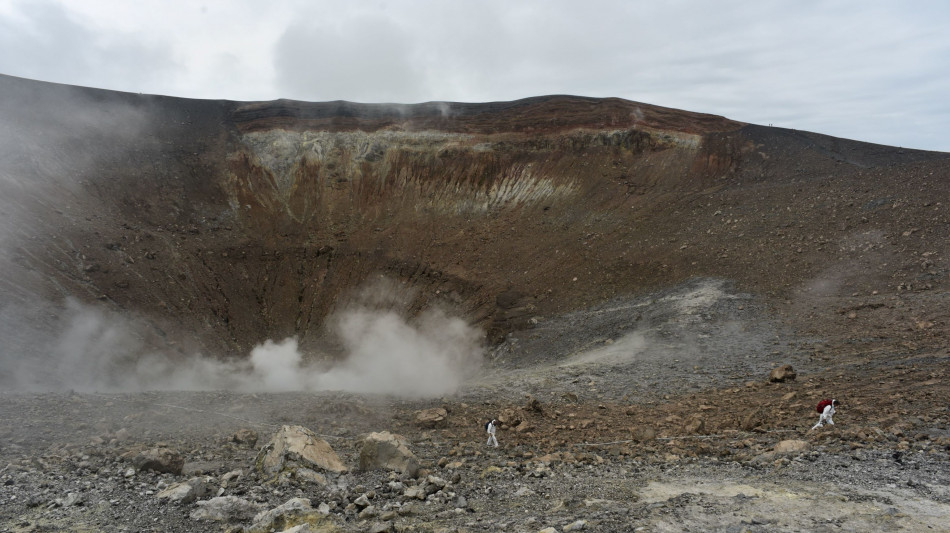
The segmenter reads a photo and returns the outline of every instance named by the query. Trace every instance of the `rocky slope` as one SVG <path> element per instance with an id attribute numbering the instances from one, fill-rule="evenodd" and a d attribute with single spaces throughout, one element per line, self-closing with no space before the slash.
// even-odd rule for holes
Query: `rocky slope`
<path id="1" fill-rule="evenodd" d="M 722 278 L 765 296 L 801 328 L 818 331 L 845 325 L 857 337 L 916 337 L 944 332 L 946 317 L 928 296 L 946 292 L 948 155 L 879 146 L 624 101 L 557 96 L 487 104 L 436 103 L 398 106 L 333 103 L 198 101 L 67 87 L 0 77 L 4 277 L 0 295 L 14 351 L 36 350 L 34 329 L 54 329 L 67 297 L 140 320 L 136 335 L 145 347 L 243 357 L 258 342 L 295 335 L 305 348 L 331 350 L 324 321 L 369 280 L 384 276 L 407 286 L 409 314 L 439 304 L 482 328 L 491 344 L 529 327 L 532 317 L 551 317 L 699 277 Z"/>
<path id="2" fill-rule="evenodd" d="M 346 103 L 197 101 L 68 87 L 0 76 L 0 528 L 9 531 L 284 531 L 440 531 L 729 531 L 946 530 L 950 404 L 947 369 L 950 155 L 874 145 L 619 100 L 555 96 L 486 104 L 371 105 Z M 346 468 L 285 470 L 276 478 L 257 467 L 266 442 L 283 425 L 303 426 L 327 441 Z M 386 430 L 402 434 L 421 471 L 360 470 L 364 435 Z M 462 358 L 487 356 L 478 373 L 445 377 L 430 358 L 406 366 L 395 355 L 433 346 Z M 816 402 L 831 395 L 844 402 L 833 427 L 810 431 Z M 150 391 L 170 385 L 153 378 L 176 373 L 197 376 L 186 384 L 206 392 Z M 247 370 L 284 361 L 297 345 L 310 366 L 275 367 L 265 376 Z M 491 416 L 501 420 L 499 449 L 484 447 L 482 424 Z M 798 378 L 769 382 L 770 369 L 792 364 Z M 298 341 L 258 351 L 255 345 L 287 337 Z M 353 337 L 369 337 L 371 349 L 352 350 Z M 337 326 L 346 319 L 361 327 L 345 336 Z M 231 381 L 201 381 L 223 368 Z M 330 365 L 346 352 L 350 366 Z"/>

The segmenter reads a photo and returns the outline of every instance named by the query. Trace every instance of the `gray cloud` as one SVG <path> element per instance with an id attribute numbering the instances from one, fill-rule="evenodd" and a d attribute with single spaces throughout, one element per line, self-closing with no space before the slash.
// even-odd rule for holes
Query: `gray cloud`
<path id="1" fill-rule="evenodd" d="M 283 96 L 299 99 L 406 102 L 417 98 L 425 85 L 424 72 L 416 58 L 411 34 L 391 19 L 379 15 L 359 14 L 340 26 L 334 18 L 325 16 L 308 17 L 289 26 L 277 43 L 275 63 L 277 84 L 287 93 Z"/>
<path id="2" fill-rule="evenodd" d="M 146 1 L 141 9 L 124 9 L 123 30 L 103 26 L 104 3 L 90 0 L 81 4 L 16 3 L 6 9 L 0 0 L 0 73 L 143 92 L 169 91 L 177 96 L 253 100 L 281 98 L 409 103 L 432 100 L 491 101 L 554 93 L 620 97 L 665 106 L 724 115 L 738 120 L 803 129 L 886 144 L 950 150 L 946 134 L 950 118 L 945 102 L 950 86 L 950 40 L 945 31 L 950 5 L 935 1 L 914 2 L 913 7 L 877 0 L 778 2 L 703 1 L 639 2 L 546 0 L 455 2 L 417 0 L 410 2 L 274 1 L 265 8 L 254 2 L 210 3 L 204 11 L 189 4 L 159 8 Z"/>
<path id="3" fill-rule="evenodd" d="M 95 27 L 93 21 L 85 20 L 58 4 L 46 1 L 24 1 L 12 3 L 13 13 L 5 16 L 0 11 L 0 73 L 41 80 L 130 91 L 153 84 L 174 71 L 176 67 L 169 50 L 150 43 L 142 42 L 138 36 L 118 31 L 103 31 Z"/>

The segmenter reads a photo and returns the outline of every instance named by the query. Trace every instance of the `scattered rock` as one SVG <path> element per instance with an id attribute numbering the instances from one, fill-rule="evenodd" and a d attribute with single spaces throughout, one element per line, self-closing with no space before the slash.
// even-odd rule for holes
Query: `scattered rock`
<path id="1" fill-rule="evenodd" d="M 687 420 L 684 426 L 684 431 L 688 434 L 703 434 L 705 431 L 705 422 L 703 418 L 697 415 L 694 415 Z"/>
<path id="2" fill-rule="evenodd" d="M 180 475 L 184 464 L 183 458 L 178 451 L 165 447 L 157 447 L 140 452 L 132 458 L 132 463 L 135 468 L 140 471 L 152 471 Z"/>
<path id="3" fill-rule="evenodd" d="M 415 412 L 415 422 L 420 428 L 427 429 L 441 428 L 445 426 L 448 414 L 446 410 L 442 408 L 432 408 Z"/>
<path id="4" fill-rule="evenodd" d="M 518 426 L 521 422 L 521 417 L 519 412 L 514 409 L 506 409 L 497 415 L 497 422 L 501 425 L 499 426 L 510 428 Z"/>
<path id="5" fill-rule="evenodd" d="M 656 437 L 656 431 L 653 427 L 647 426 L 640 426 L 632 429 L 631 433 L 634 440 L 638 442 L 646 442 L 654 440 Z"/>
<path id="6" fill-rule="evenodd" d="M 368 530 L 367 529 L 368 533 L 395 533 L 396 531 L 394 524 L 390 522 L 373 523 Z"/>
<path id="7" fill-rule="evenodd" d="M 812 446 L 807 441 L 799 440 L 785 440 L 778 443 L 773 449 L 774 453 L 779 454 L 798 453 L 809 450 Z"/>
<path id="8" fill-rule="evenodd" d="M 520 497 L 531 496 L 537 493 L 526 486 L 521 486 L 514 494 L 515 497 Z"/>
<path id="9" fill-rule="evenodd" d="M 543 409 L 542 405 L 539 400 L 530 396 L 524 408 L 526 412 L 534 413 L 539 415 L 543 414 Z"/>
<path id="10" fill-rule="evenodd" d="M 765 416 L 761 409 L 757 409 L 746 416 L 740 423 L 740 428 L 744 431 L 751 431 L 758 427 L 763 425 L 765 421 Z"/>
<path id="11" fill-rule="evenodd" d="M 574 522 L 564 527 L 563 530 L 564 532 L 579 531 L 586 529 L 587 521 L 582 519 Z"/>
<path id="12" fill-rule="evenodd" d="M 415 499 L 424 500 L 427 496 L 426 492 L 424 488 L 420 486 L 410 486 L 405 489 L 404 493 L 404 497 L 408 499 Z"/>
<path id="13" fill-rule="evenodd" d="M 297 497 L 289 500 L 276 508 L 260 512 L 254 516 L 252 525 L 246 529 L 246 533 L 267 533 L 271 531 L 282 531 L 303 524 L 313 526 L 326 520 L 325 514 L 313 509 L 311 505 L 311 500 Z"/>
<path id="14" fill-rule="evenodd" d="M 235 522 L 239 521 L 248 520 L 254 517 L 261 509 L 260 505 L 236 496 L 221 496 L 198 502 L 198 508 L 190 514 L 191 519 L 201 520 Z"/>
<path id="15" fill-rule="evenodd" d="M 275 479 L 282 474 L 291 474 L 295 476 L 319 482 L 323 479 L 323 475 L 312 476 L 307 470 L 316 473 L 314 468 L 335 474 L 345 473 L 347 468 L 327 442 L 321 439 L 308 429 L 301 426 L 288 426 L 284 425 L 259 452 L 256 462 L 257 469 L 266 476 Z"/>
<path id="16" fill-rule="evenodd" d="M 77 505 L 81 505 L 85 500 L 84 496 L 80 493 L 73 492 L 69 492 L 65 498 L 57 498 L 54 502 L 57 506 L 66 508 L 71 507 Z"/>
<path id="17" fill-rule="evenodd" d="M 228 472 L 220 477 L 222 485 L 226 487 L 232 481 L 240 480 L 243 475 L 243 470 L 238 469 Z"/>
<path id="18" fill-rule="evenodd" d="M 279 533 L 315 533 L 313 529 L 311 528 L 309 524 L 302 524 L 292 527 Z"/>
<path id="19" fill-rule="evenodd" d="M 212 484 L 213 478 L 207 477 L 204 478 L 194 477 L 184 482 L 175 483 L 157 494 L 157 498 L 166 500 L 176 503 L 188 504 L 211 495 L 216 490 Z"/>
<path id="20" fill-rule="evenodd" d="M 791 365 L 787 364 L 773 369 L 770 373 L 769 378 L 769 382 L 775 382 L 782 383 L 796 380 L 797 374 Z"/>
<path id="21" fill-rule="evenodd" d="M 327 484 L 327 478 L 322 474 L 306 467 L 298 467 L 287 470 L 279 475 L 279 480 L 285 482 L 291 479 L 307 483 L 313 483 L 321 485 Z"/>
<path id="22" fill-rule="evenodd" d="M 198 461 L 194 462 L 185 462 L 181 471 L 181 475 L 186 476 L 193 476 L 215 474 L 219 472 L 223 469 L 223 463 L 219 461 Z"/>
<path id="23" fill-rule="evenodd" d="M 241 429 L 231 436 L 231 441 L 245 446 L 251 448 L 255 446 L 259 438 L 259 436 L 257 432 L 253 430 L 244 428 L 246 429 Z"/>
<path id="24" fill-rule="evenodd" d="M 402 436 L 383 431 L 371 433 L 363 440 L 359 460 L 359 470 L 364 471 L 380 469 L 387 470 L 394 470 L 413 477 L 417 476 L 420 466 L 418 460 L 408 447 L 408 441 Z"/>

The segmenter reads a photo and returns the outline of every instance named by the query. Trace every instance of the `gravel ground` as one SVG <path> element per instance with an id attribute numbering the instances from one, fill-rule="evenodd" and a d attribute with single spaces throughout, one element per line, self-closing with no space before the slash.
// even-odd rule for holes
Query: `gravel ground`
<path id="1" fill-rule="evenodd" d="M 648 298 L 619 301 L 547 322 L 509 339 L 494 353 L 484 372 L 453 396 L 417 400 L 327 392 L 253 394 L 223 391 L 180 392 L 0 394 L 0 531 L 255 531 L 255 514 L 306 497 L 313 510 L 305 520 L 310 531 L 626 531 L 946 531 L 950 507 L 950 407 L 946 351 L 889 347 L 855 356 L 851 347 L 796 337 L 765 319 L 766 309 L 718 281 L 699 280 Z M 254 467 L 259 450 L 282 425 L 303 425 L 327 441 L 350 471 L 326 476 L 325 484 L 298 478 L 272 482 Z M 357 469 L 363 436 L 384 429 L 405 436 L 423 468 L 417 475 Z M 136 465 L 136 454 L 156 446 L 176 450 L 184 464 L 178 472 L 161 473 Z M 816 419 L 813 402 L 832 390 L 844 399 L 834 427 L 808 431 Z M 207 489 L 193 503 L 175 502 L 158 497 L 162 490 L 197 477 Z M 221 496 L 246 506 L 214 521 L 199 514 Z M 500 419 L 499 448 L 485 446 L 482 425 L 489 416 Z M 793 364 L 799 377 L 782 383 L 768 382 L 769 370 L 781 364 Z M 433 426 L 418 422 L 419 411 L 444 408 L 445 418 Z M 286 521 L 265 530 L 283 531 L 293 524 Z M 525 357 L 529 365 L 514 367 L 514 357 Z"/>

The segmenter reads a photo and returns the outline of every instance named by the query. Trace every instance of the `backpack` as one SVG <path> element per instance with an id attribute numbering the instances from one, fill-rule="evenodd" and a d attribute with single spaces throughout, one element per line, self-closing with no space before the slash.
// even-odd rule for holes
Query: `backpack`
<path id="1" fill-rule="evenodd" d="M 832 404 L 832 400 L 828 399 L 824 399 L 818 403 L 816 409 L 818 413 L 823 413 L 824 410 L 827 406 Z"/>

